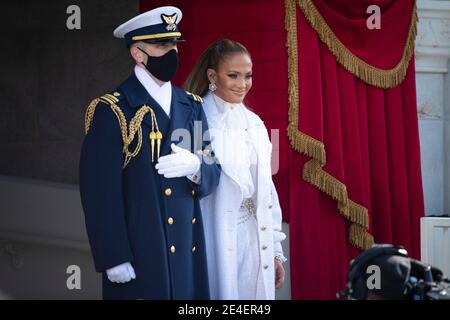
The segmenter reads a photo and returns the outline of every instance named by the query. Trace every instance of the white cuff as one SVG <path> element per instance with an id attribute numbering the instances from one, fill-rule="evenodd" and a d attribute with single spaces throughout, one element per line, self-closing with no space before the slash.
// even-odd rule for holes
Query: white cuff
<path id="1" fill-rule="evenodd" d="M 276 241 L 275 243 L 274 241 L 274 257 L 276 258 L 278 257 L 281 262 L 283 262 L 287 261 L 287 258 L 284 256 L 282 247 L 281 242 Z"/>

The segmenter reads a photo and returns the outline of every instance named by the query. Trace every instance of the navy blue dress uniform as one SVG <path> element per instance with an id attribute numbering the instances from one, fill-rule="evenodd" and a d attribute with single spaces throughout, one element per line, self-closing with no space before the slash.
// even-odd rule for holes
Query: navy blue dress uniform
<path id="1" fill-rule="evenodd" d="M 199 199 L 213 192 L 219 181 L 220 167 L 213 161 L 206 161 L 205 155 L 211 157 L 212 153 L 205 152 L 208 142 L 197 143 L 194 139 L 201 139 L 208 127 L 201 103 L 201 98 L 173 86 L 171 91 L 170 118 L 134 73 L 115 90 L 93 101 L 86 111 L 86 134 L 82 149 L 80 163 L 80 192 L 85 215 L 86 225 L 96 270 L 103 273 L 103 299 L 209 299 L 209 292 L 204 234 Z M 204 153 L 199 172 L 200 181 L 192 181 L 186 177 L 166 178 L 155 169 L 158 153 L 161 157 L 171 153 L 171 143 L 180 143 L 182 138 L 171 142 L 172 132 L 184 128 L 190 135 L 191 153 Z M 129 261 L 134 269 L 136 278 L 126 283 L 115 283 L 108 280 L 105 270 Z M 174 38 L 174 29 L 166 30 Z M 162 138 L 155 135 L 155 131 L 162 134 Z M 200 126 L 201 132 L 194 133 Z M 164 38 L 164 32 L 157 33 Z"/>

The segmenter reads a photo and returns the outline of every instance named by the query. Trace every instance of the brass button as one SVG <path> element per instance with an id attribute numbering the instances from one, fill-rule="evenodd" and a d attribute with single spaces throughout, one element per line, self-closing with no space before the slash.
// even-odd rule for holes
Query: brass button
<path id="1" fill-rule="evenodd" d="M 170 248 L 170 252 L 173 253 L 177 252 L 176 251 L 175 245 L 174 247 L 173 244 Z"/>
<path id="2" fill-rule="evenodd" d="M 263 245 L 262 248 L 262 250 L 266 250 L 267 248 L 267 246 Z"/>
<path id="3" fill-rule="evenodd" d="M 193 188 L 192 193 L 192 195 L 195 196 L 195 190 Z"/>
<path id="4" fill-rule="evenodd" d="M 193 254 L 196 250 L 196 247 L 194 245 L 192 248 L 192 252 Z"/>
<path id="5" fill-rule="evenodd" d="M 264 267 L 263 267 L 265 270 L 268 269 L 269 266 L 268 265 L 264 265 Z"/>
<path id="6" fill-rule="evenodd" d="M 195 224 L 196 222 L 196 218 L 194 217 L 191 222 L 193 223 L 191 224 Z"/>
<path id="7" fill-rule="evenodd" d="M 263 231 L 265 231 L 267 229 L 266 226 L 262 226 L 261 229 Z"/>
<path id="8" fill-rule="evenodd" d="M 171 225 L 174 223 L 174 219 L 171 217 L 169 217 L 167 221 L 168 224 Z"/>
<path id="9" fill-rule="evenodd" d="M 119 92 L 114 92 L 113 95 L 117 97 L 121 95 L 120 94 Z"/>
<path id="10" fill-rule="evenodd" d="M 172 190 L 170 188 L 166 188 L 164 192 L 166 196 L 170 196 L 172 194 Z"/>

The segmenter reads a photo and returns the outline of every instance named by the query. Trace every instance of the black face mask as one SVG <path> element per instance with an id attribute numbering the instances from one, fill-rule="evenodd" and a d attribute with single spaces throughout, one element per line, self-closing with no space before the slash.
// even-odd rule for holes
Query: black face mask
<path id="1" fill-rule="evenodd" d="M 146 68 L 153 76 L 162 81 L 167 82 L 171 80 L 174 76 L 178 68 L 179 60 L 177 50 L 173 49 L 169 51 L 165 54 L 161 56 L 157 57 L 150 56 L 143 50 L 139 48 L 139 49 L 148 56 L 147 64 L 143 63 Z"/>

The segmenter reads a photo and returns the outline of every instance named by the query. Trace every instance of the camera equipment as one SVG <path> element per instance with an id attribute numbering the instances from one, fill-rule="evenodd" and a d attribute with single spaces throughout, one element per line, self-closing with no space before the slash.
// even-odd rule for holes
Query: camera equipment
<path id="1" fill-rule="evenodd" d="M 367 250 L 351 261 L 347 275 L 347 284 L 345 289 L 336 294 L 338 298 L 344 298 L 362 300 L 373 298 L 389 300 L 450 300 L 450 281 L 444 278 L 442 271 L 434 267 L 409 257 L 407 251 L 401 246 L 396 246 L 388 244 L 378 244 Z M 380 279 L 378 288 L 369 288 L 367 281 L 371 273 L 367 271 L 370 266 L 378 267 Z"/>

